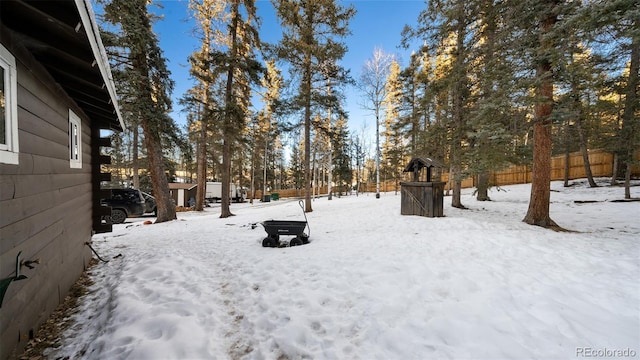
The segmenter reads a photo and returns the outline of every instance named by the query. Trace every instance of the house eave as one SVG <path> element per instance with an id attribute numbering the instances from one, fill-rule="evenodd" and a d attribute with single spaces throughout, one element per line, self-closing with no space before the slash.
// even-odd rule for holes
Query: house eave
<path id="1" fill-rule="evenodd" d="M 114 81 L 106 52 L 100 36 L 98 25 L 95 21 L 95 14 L 88 0 L 75 0 L 81 19 L 92 49 L 95 58 L 103 78 L 114 108 L 121 129 L 125 129 L 125 125 L 118 104 Z"/>
<path id="2" fill-rule="evenodd" d="M 1 0 L 0 5 L 0 26 L 12 40 L 15 46 L 26 49 L 43 66 L 56 82 L 82 110 L 96 127 L 119 131 L 125 128 L 118 104 L 115 85 L 107 57 L 89 0 Z"/>

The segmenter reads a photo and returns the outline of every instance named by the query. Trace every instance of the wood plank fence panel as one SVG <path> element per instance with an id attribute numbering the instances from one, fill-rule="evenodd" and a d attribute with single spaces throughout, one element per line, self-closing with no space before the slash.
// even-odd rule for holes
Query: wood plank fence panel
<path id="1" fill-rule="evenodd" d="M 492 186 L 501 186 L 531 183 L 532 179 L 531 165 L 512 165 L 498 172 L 495 172 L 490 175 L 490 182 Z M 594 177 L 608 177 L 612 176 L 613 166 L 613 154 L 602 150 L 594 150 L 589 152 L 589 158 L 591 170 Z M 577 179 L 586 177 L 583 158 L 580 152 L 570 153 L 569 160 L 569 179 Z M 565 169 L 565 155 L 560 155 L 552 158 L 551 180 L 563 180 Z M 274 190 L 270 193 L 278 193 L 280 198 L 297 197 L 304 197 L 304 189 L 285 189 L 281 190 Z M 381 181 L 380 188 L 380 192 L 400 191 L 399 186 L 396 187 L 395 181 Z M 376 183 L 361 183 L 362 192 L 367 192 L 374 193 L 376 190 Z M 476 186 L 475 178 L 470 177 L 462 180 L 462 188 L 471 188 Z M 445 190 L 451 190 L 452 185 L 448 181 L 448 173 L 443 173 L 439 179 L 446 183 Z M 640 166 L 632 166 L 632 176 L 640 176 Z M 261 199 L 261 191 L 257 190 L 254 199 Z M 327 188 L 325 186 L 321 188 L 320 194 L 327 194 Z M 635 159 L 640 161 L 640 151 L 635 152 Z M 411 181 L 408 178 L 404 181 Z"/>

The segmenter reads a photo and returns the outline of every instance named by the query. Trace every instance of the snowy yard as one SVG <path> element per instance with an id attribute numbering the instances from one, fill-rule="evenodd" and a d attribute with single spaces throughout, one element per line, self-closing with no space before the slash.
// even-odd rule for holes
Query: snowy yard
<path id="1" fill-rule="evenodd" d="M 94 235 L 94 247 L 109 263 L 100 263 L 90 271 L 95 283 L 74 316 L 74 325 L 63 335 L 63 346 L 50 352 L 51 359 L 65 356 L 78 359 L 572 359 L 598 354 L 613 357 L 626 354 L 640 356 L 640 202 L 610 202 L 623 197 L 623 188 L 607 186 L 591 189 L 580 180 L 576 186 L 564 189 L 561 182 L 552 183 L 551 216 L 560 226 L 576 231 L 559 233 L 522 223 L 529 200 L 529 185 L 509 186 L 489 193 L 494 201 L 479 203 L 467 189 L 462 198 L 469 211 L 450 208 L 450 198 L 445 198 L 445 218 L 426 218 L 400 215 L 400 195 L 385 193 L 378 200 L 371 194 L 313 201 L 314 212 L 307 214 L 311 229 L 310 244 L 291 248 L 262 248 L 261 241 L 267 235 L 259 224 L 254 230 L 250 224 L 270 219 L 305 220 L 297 201 L 283 200 L 261 204 L 232 204 L 233 218 L 219 219 L 219 208 L 210 208 L 204 213 L 178 213 L 179 221 L 145 226 L 139 218 L 114 227 L 114 233 Z M 640 198 L 640 186 L 634 186 L 631 195 Z"/>

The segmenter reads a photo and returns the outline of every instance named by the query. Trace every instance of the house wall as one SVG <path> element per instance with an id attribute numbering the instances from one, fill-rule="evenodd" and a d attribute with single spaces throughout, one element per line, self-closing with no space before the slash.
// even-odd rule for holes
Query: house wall
<path id="1" fill-rule="evenodd" d="M 55 83 L 49 75 L 26 50 L 11 42 L 11 38 L 2 36 L 3 45 L 16 57 L 18 85 L 17 99 L 18 107 L 19 165 L 0 164 L 0 279 L 15 277 L 16 257 L 20 251 L 23 260 L 40 260 L 33 270 L 21 266 L 20 271 L 28 279 L 11 282 L 0 307 L 0 359 L 8 358 L 12 351 L 19 354 L 40 325 L 47 319 L 91 261 L 91 251 L 84 243 L 91 240 L 92 230 L 91 139 L 91 125 L 82 111 Z M 69 109 L 73 110 L 82 120 L 82 169 L 71 169 L 69 161 Z"/>

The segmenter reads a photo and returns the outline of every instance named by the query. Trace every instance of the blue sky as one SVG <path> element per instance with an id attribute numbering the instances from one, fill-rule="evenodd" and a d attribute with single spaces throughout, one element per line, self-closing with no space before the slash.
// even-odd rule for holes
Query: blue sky
<path id="1" fill-rule="evenodd" d="M 424 0 L 357 0 L 355 1 L 341 1 L 343 5 L 353 4 L 357 11 L 349 26 L 352 34 L 344 40 L 348 47 L 348 51 L 341 63 L 343 67 L 351 69 L 351 76 L 357 79 L 365 62 L 370 58 L 375 47 L 379 47 L 388 53 L 397 54 L 403 66 L 407 63 L 410 50 L 400 49 L 401 31 L 406 24 L 415 25 L 420 11 L 426 7 Z M 173 118 L 182 126 L 185 122 L 186 115 L 176 101 L 193 85 L 193 81 L 189 76 L 187 57 L 200 46 L 192 33 L 195 25 L 189 18 L 187 6 L 189 0 L 165 0 L 159 2 L 164 9 L 154 8 L 150 10 L 165 17 L 154 24 L 154 30 L 159 37 L 160 45 L 163 50 L 176 85 L 173 93 L 174 107 Z M 357 89 L 349 88 L 345 90 L 346 98 L 345 107 L 349 114 L 349 130 L 360 132 L 364 123 L 369 131 L 375 131 L 375 119 L 373 114 L 361 108 L 362 98 Z M 262 25 L 260 32 L 262 41 L 277 41 L 282 33 L 272 5 L 269 0 L 257 0 L 256 4 Z"/>

